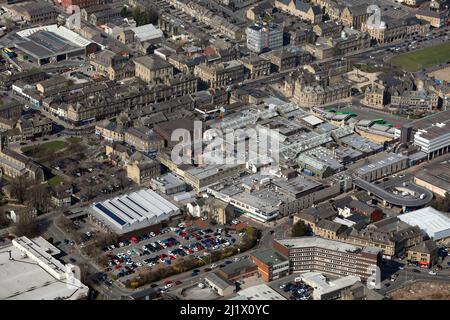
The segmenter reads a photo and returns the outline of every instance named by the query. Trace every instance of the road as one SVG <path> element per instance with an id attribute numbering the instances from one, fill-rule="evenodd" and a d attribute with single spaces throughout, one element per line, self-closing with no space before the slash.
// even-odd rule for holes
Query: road
<path id="1" fill-rule="evenodd" d="M 407 198 L 399 194 L 397 195 L 385 190 L 377 185 L 361 179 L 359 178 L 355 178 L 353 184 L 358 187 L 368 191 L 372 194 L 376 196 L 390 204 L 405 207 L 418 207 L 423 206 L 430 202 L 433 198 L 433 193 L 430 191 L 411 183 L 408 184 L 408 188 L 418 193 L 424 194 L 426 196 L 423 198 Z"/>
<path id="2" fill-rule="evenodd" d="M 450 283 L 450 269 L 445 269 L 437 271 L 437 275 L 429 275 L 429 269 L 421 269 L 420 274 L 412 271 L 414 269 L 420 270 L 418 268 L 412 267 L 406 267 L 406 268 L 395 273 L 399 276 L 392 282 L 389 277 L 382 282 L 382 286 L 377 292 L 384 295 L 388 294 L 409 284 L 413 283 L 417 281 L 434 281 L 445 282 Z M 389 283 L 388 287 L 385 285 Z"/>

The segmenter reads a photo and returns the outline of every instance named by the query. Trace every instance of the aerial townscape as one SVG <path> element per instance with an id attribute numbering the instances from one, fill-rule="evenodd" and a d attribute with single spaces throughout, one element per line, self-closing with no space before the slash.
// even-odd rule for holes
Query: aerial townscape
<path id="1" fill-rule="evenodd" d="M 0 13 L 0 300 L 242 300 L 450 300 L 450 0 L 437 0 L 219 0 L 1 0 Z"/>

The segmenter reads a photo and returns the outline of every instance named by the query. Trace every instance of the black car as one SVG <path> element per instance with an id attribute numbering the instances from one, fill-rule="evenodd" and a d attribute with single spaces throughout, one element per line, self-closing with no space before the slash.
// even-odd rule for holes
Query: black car
<path id="1" fill-rule="evenodd" d="M 71 258 L 68 260 L 72 263 L 75 263 L 76 261 L 76 259 L 72 258 Z"/>
<path id="2" fill-rule="evenodd" d="M 412 269 L 412 272 L 419 273 L 421 273 L 421 271 L 417 269 Z"/>

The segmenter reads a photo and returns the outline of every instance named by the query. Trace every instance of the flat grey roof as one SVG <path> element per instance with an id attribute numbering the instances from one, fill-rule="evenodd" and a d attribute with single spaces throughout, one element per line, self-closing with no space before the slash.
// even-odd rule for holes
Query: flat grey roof
<path id="1" fill-rule="evenodd" d="M 270 266 L 271 265 L 276 265 L 286 261 L 288 261 L 289 260 L 277 252 L 273 249 L 266 249 L 268 250 L 257 251 L 251 254 L 254 256 L 254 257 L 266 264 Z"/>

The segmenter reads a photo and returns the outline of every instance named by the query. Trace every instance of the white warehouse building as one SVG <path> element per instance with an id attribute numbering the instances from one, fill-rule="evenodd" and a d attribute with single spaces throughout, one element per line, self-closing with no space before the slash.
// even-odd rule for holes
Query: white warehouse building
<path id="1" fill-rule="evenodd" d="M 41 237 L 30 239 L 26 237 L 20 237 L 13 240 L 11 244 L 5 246 L 0 249 L 0 300 L 71 300 L 86 299 L 90 289 L 77 278 L 77 268 L 71 264 L 65 265 L 54 257 L 60 254 L 60 250 Z"/>
<path id="2" fill-rule="evenodd" d="M 412 226 L 417 226 L 431 238 L 436 241 L 450 237 L 450 220 L 449 216 L 431 207 L 427 207 L 425 208 L 403 214 L 399 215 L 398 218 L 402 221 Z"/>
<path id="3" fill-rule="evenodd" d="M 162 196 L 150 189 L 142 189 L 138 191 L 101 202 L 93 204 L 90 208 L 91 217 L 98 222 L 104 227 L 117 234 L 123 234 L 155 225 L 166 221 L 175 216 L 180 214 L 180 209 Z"/>

